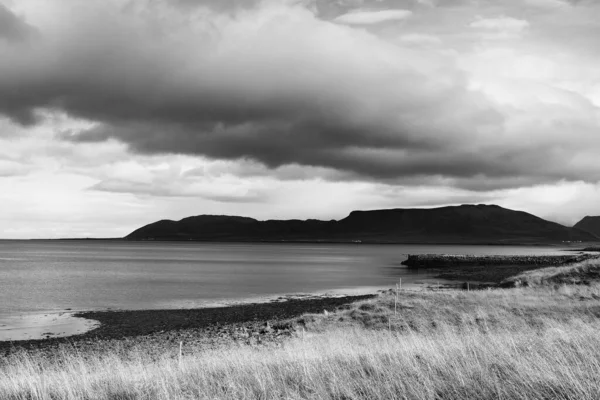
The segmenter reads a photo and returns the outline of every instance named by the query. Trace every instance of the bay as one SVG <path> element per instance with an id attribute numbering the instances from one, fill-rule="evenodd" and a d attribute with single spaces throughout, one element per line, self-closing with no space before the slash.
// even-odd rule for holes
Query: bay
<path id="1" fill-rule="evenodd" d="M 0 318 L 22 315 L 64 311 L 118 309 L 156 309 L 187 308 L 218 305 L 239 301 L 258 301 L 285 295 L 319 293 L 351 294 L 392 287 L 401 278 L 404 285 L 413 285 L 425 282 L 432 277 L 423 271 L 409 270 L 401 265 L 407 254 L 441 253 L 458 254 L 512 254 L 517 255 L 560 254 L 562 249 L 553 247 L 495 246 L 386 245 L 211 243 L 89 241 L 0 241 Z"/>

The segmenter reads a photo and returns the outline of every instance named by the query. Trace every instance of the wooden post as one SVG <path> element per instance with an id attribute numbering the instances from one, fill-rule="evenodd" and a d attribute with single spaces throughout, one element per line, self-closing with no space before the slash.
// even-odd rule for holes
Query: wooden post
<path id="1" fill-rule="evenodd" d="M 396 284 L 396 288 L 395 299 L 394 310 L 396 316 L 397 314 L 397 310 L 398 294 L 398 284 Z"/>
<path id="2" fill-rule="evenodd" d="M 182 349 L 183 343 L 184 342 L 180 341 L 179 348 L 179 366 L 181 369 L 182 359 Z"/>

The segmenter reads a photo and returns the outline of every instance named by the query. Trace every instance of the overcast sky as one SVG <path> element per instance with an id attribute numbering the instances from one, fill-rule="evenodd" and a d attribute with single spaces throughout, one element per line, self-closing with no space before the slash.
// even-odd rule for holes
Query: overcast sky
<path id="1" fill-rule="evenodd" d="M 439 206 L 466 203 L 490 203 L 530 212 L 568 225 L 586 216 L 600 214 L 600 1 L 589 0 L 61 0 L 0 0 L 0 238 L 79 237 L 120 237 L 151 221 L 202 214 L 244 215 L 259 218 L 341 219 L 354 209 Z"/>

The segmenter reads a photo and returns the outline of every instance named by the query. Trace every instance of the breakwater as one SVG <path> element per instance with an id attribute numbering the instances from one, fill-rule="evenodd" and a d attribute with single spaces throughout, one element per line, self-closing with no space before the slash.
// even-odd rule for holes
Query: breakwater
<path id="1" fill-rule="evenodd" d="M 552 255 L 544 255 L 534 256 L 530 255 L 524 256 L 502 255 L 462 255 L 440 254 L 420 254 L 418 255 L 409 255 L 407 259 L 402 264 L 412 268 L 426 268 L 449 267 L 474 266 L 487 266 L 516 265 L 541 266 L 556 266 L 580 262 L 589 259 L 599 257 L 594 255 L 586 254 Z"/>
<path id="2" fill-rule="evenodd" d="M 594 246 L 592 247 L 588 247 L 583 249 L 582 251 L 591 252 L 600 252 L 600 246 Z"/>

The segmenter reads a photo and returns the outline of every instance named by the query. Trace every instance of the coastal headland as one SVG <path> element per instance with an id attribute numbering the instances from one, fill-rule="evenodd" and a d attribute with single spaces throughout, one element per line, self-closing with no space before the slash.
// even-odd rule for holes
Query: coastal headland
<path id="1" fill-rule="evenodd" d="M 375 243 L 468 244 L 541 244 L 589 243 L 600 242 L 600 238 L 593 233 L 573 227 L 567 227 L 524 212 L 507 209 L 496 205 L 465 205 L 426 209 L 389 209 L 351 212 L 347 217 L 340 220 L 323 221 L 314 219 L 302 220 L 272 220 L 260 221 L 249 217 L 220 215 L 203 215 L 188 217 L 178 221 L 162 220 L 144 226 L 130 233 L 124 239 L 132 241 L 216 241 L 245 242 L 310 242 L 333 243 Z"/>

